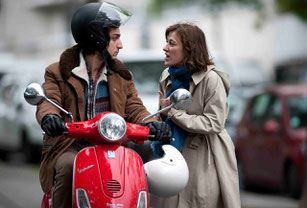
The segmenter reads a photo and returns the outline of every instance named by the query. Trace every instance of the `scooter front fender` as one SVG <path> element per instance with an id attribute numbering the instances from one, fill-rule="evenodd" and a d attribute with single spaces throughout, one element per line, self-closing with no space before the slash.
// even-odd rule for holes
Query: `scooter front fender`
<path id="1" fill-rule="evenodd" d="M 80 190 L 84 193 L 85 191 L 88 201 L 92 208 L 105 207 L 124 208 L 137 207 L 139 195 L 141 191 L 146 191 L 146 200 L 148 200 L 148 192 L 145 173 L 142 161 L 138 154 L 132 150 L 118 145 L 96 145 L 98 146 L 85 148 L 79 152 L 75 159 L 74 165 L 73 186 L 73 195 L 74 207 L 77 207 L 78 201 L 78 196 L 80 199 Z M 148 206 L 148 201 L 147 202 L 147 208 Z"/>

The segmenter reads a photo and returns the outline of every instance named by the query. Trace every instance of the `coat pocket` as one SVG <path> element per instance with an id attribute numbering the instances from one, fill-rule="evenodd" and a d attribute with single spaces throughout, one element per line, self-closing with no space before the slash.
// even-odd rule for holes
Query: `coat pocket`
<path id="1" fill-rule="evenodd" d="M 198 149 L 199 145 L 200 146 L 202 142 L 201 138 L 202 140 L 202 136 L 199 134 L 192 134 L 188 135 L 186 142 L 188 141 L 188 148 L 192 149 L 196 149 L 194 150 Z"/>
<path id="2" fill-rule="evenodd" d="M 51 149 L 57 141 L 59 139 L 51 137 L 50 137 L 45 134 L 43 140 L 43 147 L 42 151 L 44 152 L 45 151 L 49 151 L 49 149 Z"/>

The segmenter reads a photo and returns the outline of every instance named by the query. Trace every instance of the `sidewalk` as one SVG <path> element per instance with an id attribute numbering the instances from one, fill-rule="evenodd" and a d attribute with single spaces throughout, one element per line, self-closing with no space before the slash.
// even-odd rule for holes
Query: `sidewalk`
<path id="1" fill-rule="evenodd" d="M 289 197 L 275 195 L 273 194 L 262 194 L 251 192 L 242 192 L 241 190 L 241 202 L 242 208 L 298 208 L 299 204 L 299 200 L 296 200 Z"/>

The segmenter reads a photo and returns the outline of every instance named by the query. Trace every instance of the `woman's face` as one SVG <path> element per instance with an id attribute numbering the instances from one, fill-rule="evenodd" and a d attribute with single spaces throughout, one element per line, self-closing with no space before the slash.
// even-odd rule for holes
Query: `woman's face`
<path id="1" fill-rule="evenodd" d="M 179 68 L 183 66 L 184 64 L 184 56 L 183 45 L 180 38 L 177 35 L 176 31 L 172 31 L 174 32 L 170 32 L 167 38 L 166 43 L 166 44 L 163 49 L 165 52 L 165 65 L 167 66 L 171 66 L 177 68 Z"/>

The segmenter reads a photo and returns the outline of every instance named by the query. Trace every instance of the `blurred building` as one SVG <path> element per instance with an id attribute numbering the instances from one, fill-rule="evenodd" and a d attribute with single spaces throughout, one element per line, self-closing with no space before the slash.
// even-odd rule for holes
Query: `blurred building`
<path id="1" fill-rule="evenodd" d="M 67 24 L 70 20 L 72 11 L 72 8 L 76 8 L 81 5 L 82 1 L 76 0 L 77 1 L 65 0 L 15 0 L 1 0 L 0 21 L 1 31 L 0 29 L 1 48 L 3 52 L 9 52 L 15 55 L 17 59 L 24 59 L 54 61 L 59 54 L 60 51 L 67 46 L 72 44 L 71 36 L 69 34 L 69 28 L 67 28 Z"/>
<path id="2" fill-rule="evenodd" d="M 168 26 L 177 22 L 183 22 L 187 21 L 195 23 L 201 27 L 205 32 L 211 53 L 214 59 L 221 57 L 231 64 L 249 63 L 255 63 L 269 75 L 273 74 L 274 66 L 286 60 L 302 58 L 307 54 L 307 25 L 291 15 L 285 15 L 281 16 L 275 13 L 273 0 L 266 1 L 267 18 L 262 23 L 257 12 L 246 8 L 230 7 L 216 15 L 209 13 L 204 8 L 194 5 L 180 9 L 173 8 L 164 11 L 157 17 L 150 16 L 146 10 L 149 0 L 108 0 L 120 5 L 133 13 L 131 20 L 121 29 L 124 48 L 121 53 L 123 55 L 146 48 L 159 51 L 163 54 L 162 48 L 165 42 L 164 32 Z M 61 52 L 66 48 L 74 44 L 70 31 L 70 21 L 73 11 L 86 2 L 83 0 L 0 0 L 0 53 L 9 53 L 14 55 L 17 61 L 21 59 L 30 60 L 40 60 L 46 65 L 57 60 Z M 255 27 L 256 23 L 260 23 L 260 27 Z"/>

